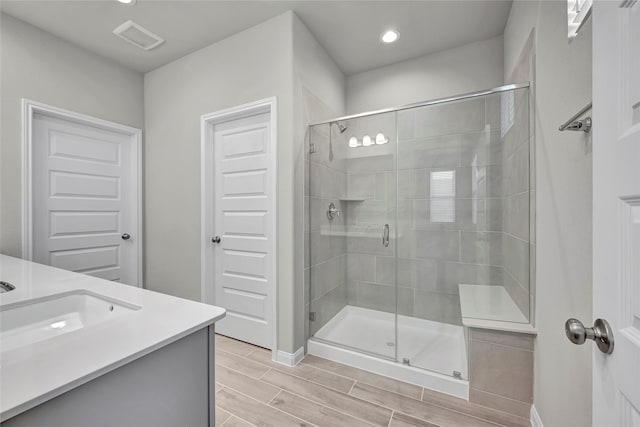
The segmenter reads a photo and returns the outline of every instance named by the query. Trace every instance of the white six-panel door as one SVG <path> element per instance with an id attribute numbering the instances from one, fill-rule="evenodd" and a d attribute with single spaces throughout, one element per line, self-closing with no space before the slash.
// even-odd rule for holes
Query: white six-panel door
<path id="1" fill-rule="evenodd" d="M 273 344 L 274 257 L 274 226 L 273 209 L 275 197 L 273 181 L 275 172 L 272 168 L 272 134 L 270 113 L 253 114 L 249 116 L 243 116 L 212 125 L 210 132 L 212 148 L 210 161 L 202 167 L 207 168 L 214 185 L 204 185 L 206 191 L 212 191 L 208 198 L 212 203 L 209 212 L 213 219 L 208 243 L 213 249 L 213 260 L 204 260 L 213 263 L 213 283 L 205 284 L 214 288 L 215 304 L 227 310 L 226 318 L 216 324 L 216 332 L 271 349 Z"/>
<path id="2" fill-rule="evenodd" d="M 139 248 L 140 242 L 138 226 L 138 175 L 137 140 L 132 135 L 89 125 L 78 121 L 36 113 L 32 117 L 31 165 L 32 207 L 32 236 L 31 243 L 32 259 L 37 262 L 139 287 Z"/>
<path id="3" fill-rule="evenodd" d="M 621 1 L 596 1 L 593 10 L 593 167 L 594 208 L 593 215 L 594 229 L 593 304 L 594 318 L 605 318 L 611 325 L 615 340 L 613 354 L 605 355 L 594 348 L 593 379 L 593 426 L 640 427 L 640 2 Z"/>

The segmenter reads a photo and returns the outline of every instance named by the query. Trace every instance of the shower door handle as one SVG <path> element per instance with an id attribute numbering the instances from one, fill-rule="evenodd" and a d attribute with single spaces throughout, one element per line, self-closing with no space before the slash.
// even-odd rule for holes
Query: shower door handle
<path id="1" fill-rule="evenodd" d="M 382 243 L 384 247 L 388 247 L 389 243 L 389 224 L 385 224 L 383 228 Z"/>

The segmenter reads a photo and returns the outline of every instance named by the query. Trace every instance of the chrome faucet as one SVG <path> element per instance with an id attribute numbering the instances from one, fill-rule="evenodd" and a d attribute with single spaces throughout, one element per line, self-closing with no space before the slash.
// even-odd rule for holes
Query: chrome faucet
<path id="1" fill-rule="evenodd" d="M 0 282 L 0 293 L 3 293 L 11 291 L 15 289 L 15 286 L 7 282 L 1 281 Z"/>
<path id="2" fill-rule="evenodd" d="M 332 201 L 328 206 L 327 214 L 327 218 L 331 221 L 336 217 L 340 217 L 340 210 L 336 208 L 335 204 Z"/>

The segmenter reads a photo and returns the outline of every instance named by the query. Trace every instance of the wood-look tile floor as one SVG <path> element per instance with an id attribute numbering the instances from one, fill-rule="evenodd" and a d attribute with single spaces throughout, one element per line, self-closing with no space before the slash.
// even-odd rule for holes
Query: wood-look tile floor
<path id="1" fill-rule="evenodd" d="M 271 351 L 222 336 L 216 335 L 216 426 L 233 427 L 270 426 L 277 427 L 300 426 L 335 427 L 383 426 L 388 427 L 414 427 L 529 426 L 528 420 L 467 402 L 463 400 L 317 357 L 309 355 L 296 367 L 288 367 L 271 361 Z"/>

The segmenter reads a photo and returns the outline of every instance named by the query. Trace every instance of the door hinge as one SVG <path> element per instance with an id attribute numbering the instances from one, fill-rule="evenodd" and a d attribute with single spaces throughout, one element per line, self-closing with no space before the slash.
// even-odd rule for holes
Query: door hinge
<path id="1" fill-rule="evenodd" d="M 312 143 L 310 144 L 309 153 L 312 154 L 316 153 L 316 147 L 315 143 Z"/>
<path id="2" fill-rule="evenodd" d="M 316 313 L 314 312 L 310 312 L 309 315 L 309 320 L 311 321 L 315 321 L 316 319 Z"/>

